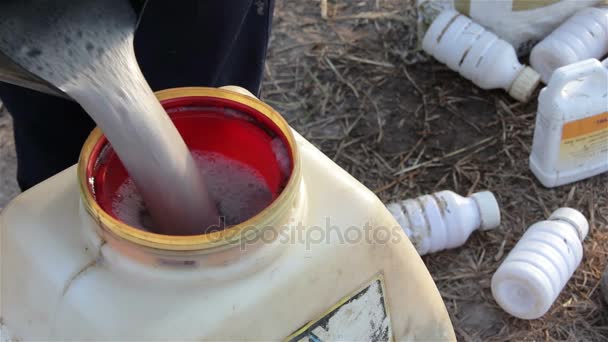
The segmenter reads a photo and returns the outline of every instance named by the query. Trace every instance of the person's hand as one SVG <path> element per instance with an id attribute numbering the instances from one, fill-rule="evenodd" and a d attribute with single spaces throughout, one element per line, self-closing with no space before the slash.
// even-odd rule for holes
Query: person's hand
<path id="1" fill-rule="evenodd" d="M 226 85 L 228 86 L 223 86 L 219 88 L 222 89 L 228 90 L 242 94 L 248 96 L 255 98 L 258 98 L 246 89 L 242 87 L 233 85 Z"/>

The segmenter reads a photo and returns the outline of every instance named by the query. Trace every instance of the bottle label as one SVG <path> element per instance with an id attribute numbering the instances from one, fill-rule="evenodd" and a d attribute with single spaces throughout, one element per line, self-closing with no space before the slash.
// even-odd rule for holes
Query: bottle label
<path id="1" fill-rule="evenodd" d="M 512 5 L 512 11 L 526 11 L 549 6 L 559 2 L 562 0 L 513 0 Z"/>
<path id="2" fill-rule="evenodd" d="M 550 6 L 561 1 L 562 0 L 512 0 L 511 10 L 514 12 L 523 11 L 527 11 L 545 7 Z M 471 4 L 471 0 L 454 0 L 454 8 L 459 12 L 465 15 L 470 16 Z M 500 7 L 500 5 L 495 5 L 496 7 Z"/>
<path id="3" fill-rule="evenodd" d="M 608 112 L 604 112 L 593 116 L 566 123 L 563 128 L 559 156 L 559 164 L 560 168 L 569 168 L 586 164 L 590 161 L 604 162 L 608 162 Z"/>
<path id="4" fill-rule="evenodd" d="M 384 281 L 382 275 L 378 275 L 369 283 L 342 299 L 318 318 L 309 322 L 284 340 L 289 342 L 330 341 L 342 340 L 347 341 L 394 341 L 390 322 L 390 318 L 385 300 Z"/>

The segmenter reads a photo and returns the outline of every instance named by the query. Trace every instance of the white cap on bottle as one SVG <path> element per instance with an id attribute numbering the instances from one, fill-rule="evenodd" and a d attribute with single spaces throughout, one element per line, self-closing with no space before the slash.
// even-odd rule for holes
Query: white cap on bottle
<path id="1" fill-rule="evenodd" d="M 479 208 L 480 218 L 481 223 L 480 228 L 482 230 L 488 230 L 496 228 L 500 225 L 501 218 L 500 209 L 496 199 L 492 192 L 488 191 L 483 191 L 475 193 L 471 196 Z"/>
<path id="2" fill-rule="evenodd" d="M 521 102 L 527 102 L 534 91 L 540 83 L 540 74 L 533 69 L 527 66 L 525 66 L 516 77 L 508 91 L 510 96 Z"/>
<path id="3" fill-rule="evenodd" d="M 569 223 L 576 228 L 579 237 L 581 242 L 585 239 L 587 235 L 589 230 L 589 226 L 588 222 L 586 218 L 583 214 L 576 210 L 571 208 L 559 208 L 550 215 L 549 220 L 560 220 L 565 221 Z"/>

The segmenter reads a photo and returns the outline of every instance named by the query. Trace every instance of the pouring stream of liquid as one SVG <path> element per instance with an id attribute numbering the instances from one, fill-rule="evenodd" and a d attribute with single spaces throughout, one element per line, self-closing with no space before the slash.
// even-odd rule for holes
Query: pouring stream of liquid
<path id="1" fill-rule="evenodd" d="M 17 1 L 9 0 L 0 5 L 0 50 L 24 68 L 49 82 L 69 95 L 87 111 L 102 130 L 125 166 L 143 198 L 150 213 L 161 233 L 175 235 L 201 234 L 207 227 L 220 224 L 216 206 L 210 199 L 206 185 L 186 145 L 147 83 L 138 66 L 133 47 L 133 36 L 136 19 L 132 8 L 124 0 L 60 0 L 56 1 L 24 0 Z M 53 115 L 53 113 L 40 113 L 40 115 Z"/>

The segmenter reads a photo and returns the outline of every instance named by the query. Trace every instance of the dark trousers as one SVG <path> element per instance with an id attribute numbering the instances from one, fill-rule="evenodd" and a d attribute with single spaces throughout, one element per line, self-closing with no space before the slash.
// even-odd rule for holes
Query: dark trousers
<path id="1" fill-rule="evenodd" d="M 142 14 L 135 38 L 135 51 L 141 69 L 151 87 L 154 91 L 174 87 L 240 85 L 255 94 L 259 94 L 272 18 L 274 0 L 181 0 L 177 1 L 149 0 Z M 77 103 L 0 82 L 0 98 L 13 117 L 18 164 L 18 181 L 22 191 L 29 188 L 77 162 L 80 148 L 95 124 Z"/>

